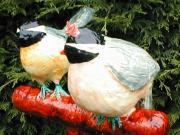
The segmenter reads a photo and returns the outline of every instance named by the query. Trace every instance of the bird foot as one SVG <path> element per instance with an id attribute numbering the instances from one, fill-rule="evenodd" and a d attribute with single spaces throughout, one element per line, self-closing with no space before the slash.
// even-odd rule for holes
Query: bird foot
<path id="1" fill-rule="evenodd" d="M 119 128 L 123 126 L 122 125 L 121 121 L 119 117 L 109 117 L 108 119 L 108 123 L 111 123 L 111 126 L 114 131 L 115 129 L 116 123 Z"/>
<path id="2" fill-rule="evenodd" d="M 105 119 L 106 118 L 102 115 L 100 115 L 94 114 L 94 118 L 96 119 L 96 125 L 99 126 Z"/>
<path id="3" fill-rule="evenodd" d="M 46 92 L 52 93 L 52 91 L 44 84 L 43 84 L 40 89 L 41 89 L 40 92 L 37 97 L 41 97 L 44 101 L 45 97 Z"/>
<path id="4" fill-rule="evenodd" d="M 115 130 L 116 123 L 119 128 L 123 126 L 122 125 L 121 121 L 119 117 L 108 117 L 108 123 L 112 124 L 111 125 L 112 130 Z M 99 115 L 94 115 L 94 117 L 96 120 L 96 125 L 98 125 L 98 126 L 105 120 L 105 116 Z"/>
<path id="5" fill-rule="evenodd" d="M 55 89 L 52 95 L 51 96 L 51 97 L 54 96 L 58 99 L 60 99 L 60 95 L 68 96 L 69 94 L 66 93 L 65 90 L 64 91 L 60 84 L 56 84 Z"/>

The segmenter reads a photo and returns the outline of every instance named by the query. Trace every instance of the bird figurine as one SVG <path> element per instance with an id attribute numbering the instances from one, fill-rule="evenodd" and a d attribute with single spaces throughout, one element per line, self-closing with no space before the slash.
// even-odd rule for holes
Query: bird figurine
<path id="1" fill-rule="evenodd" d="M 77 27 L 82 27 L 88 23 L 91 19 L 94 11 L 93 9 L 88 7 L 84 7 L 78 12 L 70 19 L 69 23 L 73 23 L 73 25 L 69 25 L 64 28 L 65 29 L 60 30 L 46 26 L 42 25 L 38 25 L 38 23 L 36 22 L 32 22 L 23 24 L 20 28 L 18 33 L 19 33 L 20 58 L 22 65 L 27 72 L 31 75 L 32 79 L 32 80 L 36 80 L 40 85 L 41 86 L 41 90 L 38 96 L 42 97 L 44 100 L 46 92 L 51 92 L 51 90 L 45 85 L 45 81 L 49 80 L 55 83 L 55 87 L 53 95 L 55 95 L 57 99 L 59 99 L 61 94 L 63 95 L 67 95 L 67 93 L 63 90 L 61 85 L 59 83 L 64 74 L 66 74 L 68 70 L 69 63 L 65 55 L 63 55 L 60 53 L 64 48 L 68 35 L 67 31 L 68 31 L 69 27 L 73 28 L 77 30 Z M 77 26 L 75 27 L 72 26 Z"/>
<path id="2" fill-rule="evenodd" d="M 68 72 L 68 89 L 70 94 L 77 105 L 86 110 L 90 111 L 94 113 L 97 119 L 97 122 L 99 125 L 104 118 L 104 116 L 108 116 L 108 120 L 112 125 L 113 130 L 116 123 L 120 128 L 121 122 L 118 116 L 129 116 L 135 109 L 136 104 L 142 99 L 145 99 L 145 102 L 150 100 L 153 81 L 155 77 L 160 69 L 158 63 L 154 61 L 150 55 L 146 51 L 134 44 L 130 42 L 121 39 L 113 38 L 101 35 L 101 36 L 95 32 L 86 28 L 87 29 L 79 29 L 79 34 L 74 37 L 71 33 L 71 43 L 66 43 L 64 50 L 70 64 Z M 149 104 L 145 104 L 146 109 L 150 107 Z"/>

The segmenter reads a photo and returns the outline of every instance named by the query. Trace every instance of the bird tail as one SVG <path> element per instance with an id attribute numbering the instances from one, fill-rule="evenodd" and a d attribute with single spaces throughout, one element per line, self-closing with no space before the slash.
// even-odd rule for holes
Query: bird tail
<path id="1" fill-rule="evenodd" d="M 85 7 L 81 9 L 70 19 L 70 21 L 69 22 L 74 24 L 78 27 L 83 27 L 89 22 L 92 20 L 93 12 L 94 14 L 94 9 L 93 9 L 89 7 Z"/>
<path id="2" fill-rule="evenodd" d="M 152 99 L 153 101 L 152 96 L 152 92 L 153 80 L 151 80 L 145 85 L 144 89 L 145 93 L 143 99 L 144 97 L 144 100 L 142 104 L 142 106 L 146 109 L 152 109 L 153 105 L 152 104 Z"/>
<path id="3" fill-rule="evenodd" d="M 152 107 L 152 92 L 153 80 L 150 80 L 148 83 L 138 90 L 137 91 L 136 90 L 138 99 L 143 99 L 143 102 L 141 104 L 142 107 L 146 109 L 152 109 L 153 105 Z"/>
<path id="4" fill-rule="evenodd" d="M 152 99 L 153 101 L 152 96 L 152 91 L 153 81 L 149 82 L 146 92 L 146 93 L 143 106 L 145 109 L 152 109 L 153 105 L 152 104 Z"/>
<path id="5" fill-rule="evenodd" d="M 87 23 L 91 21 L 94 11 L 95 10 L 89 7 L 85 7 L 81 9 L 69 20 L 70 23 L 75 24 L 78 28 L 80 27 L 84 27 Z M 46 31 L 47 32 L 52 34 L 57 37 L 62 38 L 64 38 L 66 40 L 68 36 L 66 32 L 65 33 L 66 27 L 66 26 L 62 29 L 64 30 L 60 30 L 49 27 L 45 27 Z"/>

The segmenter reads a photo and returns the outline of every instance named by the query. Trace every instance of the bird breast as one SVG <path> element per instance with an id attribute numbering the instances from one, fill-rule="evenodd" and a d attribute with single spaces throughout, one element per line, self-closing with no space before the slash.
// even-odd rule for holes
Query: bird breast
<path id="1" fill-rule="evenodd" d="M 112 74 L 103 64 L 94 62 L 84 62 L 86 63 L 78 64 L 74 64 L 70 65 L 68 73 L 68 88 L 70 93 L 76 104 L 85 109 L 92 112 L 108 116 L 117 116 L 125 114 L 131 111 L 131 109 L 135 106 L 139 99 L 137 91 L 133 92 L 131 91 L 126 87 L 122 85 L 120 81 L 115 78 Z"/>
<path id="2" fill-rule="evenodd" d="M 67 59 L 65 55 L 61 55 L 59 51 L 63 50 L 65 43 L 65 41 L 61 39 L 61 40 L 55 37 L 51 36 L 47 36 L 44 38 L 39 42 L 28 47 L 21 48 L 20 51 L 20 56 L 22 65 L 28 73 L 29 73 L 33 76 L 39 77 L 39 78 L 43 77 L 47 78 L 44 80 L 48 79 L 52 80 L 53 75 L 55 75 L 61 77 L 64 72 L 68 72 L 67 71 L 69 64 Z"/>

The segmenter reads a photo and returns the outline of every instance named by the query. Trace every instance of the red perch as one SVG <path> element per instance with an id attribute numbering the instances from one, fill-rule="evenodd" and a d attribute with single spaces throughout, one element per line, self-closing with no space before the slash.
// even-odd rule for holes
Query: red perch
<path id="1" fill-rule="evenodd" d="M 148 110 L 140 108 L 138 108 L 128 117 L 121 117 L 122 123 L 122 128 L 120 128 L 116 127 L 114 132 L 111 128 L 106 119 L 100 126 L 96 126 L 96 122 L 94 118 L 93 119 L 93 114 L 82 109 L 75 104 L 70 96 L 61 96 L 60 100 L 55 99 L 57 98 L 52 97 L 51 98 L 49 94 L 46 94 L 46 97 L 43 101 L 41 98 L 37 98 L 37 94 L 38 96 L 40 89 L 29 86 L 18 86 L 14 91 L 12 97 L 12 101 L 15 107 L 23 111 L 39 115 L 40 116 L 47 118 L 48 117 L 54 117 L 58 118 L 71 125 L 76 128 L 68 128 L 68 135 L 72 135 L 70 130 L 73 130 L 74 134 L 76 129 L 76 134 L 82 134 L 79 132 L 83 132 L 77 127 L 82 127 L 83 124 L 83 129 L 86 129 L 98 131 L 106 133 L 110 133 L 113 135 L 165 135 L 167 134 L 168 126 L 168 119 L 166 115 L 162 112 L 154 110 Z"/>

